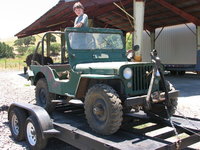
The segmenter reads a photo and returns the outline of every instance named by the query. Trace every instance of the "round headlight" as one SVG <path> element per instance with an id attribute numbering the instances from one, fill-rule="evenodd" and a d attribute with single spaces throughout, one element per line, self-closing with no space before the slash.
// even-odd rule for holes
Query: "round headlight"
<path id="1" fill-rule="evenodd" d="M 123 72 L 123 75 L 125 79 L 131 79 L 132 77 L 132 72 L 131 68 L 125 68 Z"/>

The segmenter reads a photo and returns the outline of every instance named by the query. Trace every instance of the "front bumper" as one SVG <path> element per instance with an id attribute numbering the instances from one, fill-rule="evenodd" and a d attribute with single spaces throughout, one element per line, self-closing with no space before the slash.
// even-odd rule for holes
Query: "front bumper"
<path id="1" fill-rule="evenodd" d="M 126 99 L 124 103 L 126 107 L 127 106 L 142 106 L 146 105 L 146 99 L 147 95 L 143 95 L 143 96 L 130 97 Z M 168 94 L 169 95 L 169 99 L 176 98 L 179 96 L 179 91 L 177 90 L 172 90 L 174 91 L 169 91 Z M 158 103 L 164 101 L 165 101 L 165 93 L 163 92 L 161 93 L 160 94 L 159 99 L 154 99 L 153 98 L 152 103 Z"/>

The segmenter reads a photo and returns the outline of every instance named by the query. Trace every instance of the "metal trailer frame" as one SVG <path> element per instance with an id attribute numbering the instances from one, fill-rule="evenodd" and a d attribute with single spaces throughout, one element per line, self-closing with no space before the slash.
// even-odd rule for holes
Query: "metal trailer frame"
<path id="1" fill-rule="evenodd" d="M 85 150 L 87 149 L 104 150 L 135 149 L 152 150 L 157 149 L 161 150 L 168 149 L 172 150 L 175 149 L 183 149 L 195 143 L 200 142 L 200 130 L 189 124 L 182 117 L 178 116 L 173 116 L 172 119 L 176 127 L 179 134 L 183 133 L 187 134 L 187 137 L 183 138 L 180 143 L 174 142 L 169 142 L 167 139 L 176 135 L 172 129 L 172 128 L 166 132 L 160 134 L 159 130 L 166 127 L 170 127 L 170 123 L 169 120 L 160 119 L 150 120 L 146 115 L 142 114 L 134 114 L 132 113 L 126 114 L 125 125 L 122 125 L 121 129 L 116 133 L 112 135 L 108 136 L 103 136 L 98 134 L 91 130 L 86 122 L 84 115 L 82 106 L 78 106 L 73 105 L 63 106 L 58 107 L 57 110 L 50 115 L 41 107 L 35 105 L 23 103 L 12 103 L 7 114 L 10 115 L 10 112 L 15 108 L 22 109 L 26 115 L 36 117 L 42 132 L 42 138 L 48 138 L 53 137 L 61 140 L 77 148 Z M 187 118 L 192 125 L 200 126 L 200 120 L 197 119 Z M 149 134 L 157 130 L 157 133 L 152 136 Z M 152 125 L 143 125 L 148 123 Z M 143 128 L 140 127 L 143 126 Z"/>
<path id="2" fill-rule="evenodd" d="M 165 69 L 169 71 L 178 71 L 176 72 L 183 71 L 193 71 L 200 72 L 200 50 L 198 50 L 197 53 L 196 64 L 167 64 L 165 65 Z"/>

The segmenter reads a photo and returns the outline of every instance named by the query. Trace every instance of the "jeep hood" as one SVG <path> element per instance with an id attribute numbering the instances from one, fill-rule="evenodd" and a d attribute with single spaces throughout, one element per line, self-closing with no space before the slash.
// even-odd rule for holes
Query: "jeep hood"
<path id="1" fill-rule="evenodd" d="M 83 74 L 95 74 L 110 75 L 119 74 L 119 71 L 122 66 L 128 66 L 126 67 L 130 66 L 138 64 L 138 65 L 141 64 L 149 64 L 151 63 L 143 62 L 98 62 L 94 63 L 91 63 L 77 64 L 74 68 L 75 71 L 79 71 L 80 72 Z"/>

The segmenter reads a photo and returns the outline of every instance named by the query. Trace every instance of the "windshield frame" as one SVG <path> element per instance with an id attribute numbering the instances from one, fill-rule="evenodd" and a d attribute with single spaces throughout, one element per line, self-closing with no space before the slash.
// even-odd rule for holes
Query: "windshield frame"
<path id="1" fill-rule="evenodd" d="M 69 47 L 73 50 L 123 50 L 124 48 L 123 36 L 121 34 L 117 33 L 111 33 L 93 32 L 76 32 L 72 31 L 74 32 L 68 32 L 67 36 L 68 36 L 69 43 Z M 74 43 L 73 41 L 74 39 Z"/>
<path id="2" fill-rule="evenodd" d="M 79 28 L 69 27 L 65 29 L 65 36 L 69 52 L 70 50 L 75 51 L 73 50 L 80 51 L 84 51 L 91 50 L 89 51 L 93 50 L 91 51 L 110 50 L 108 51 L 113 50 L 125 50 L 125 39 L 123 35 L 123 32 L 121 30 L 117 29 L 101 28 Z M 120 36 L 122 43 L 121 42 L 122 46 L 121 48 L 103 49 L 96 48 L 94 49 L 78 49 L 72 48 L 70 43 L 69 34 L 72 32 L 83 33 L 100 34 L 116 34 L 120 35 Z"/>

